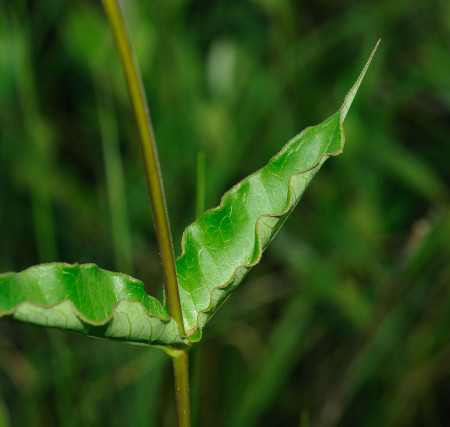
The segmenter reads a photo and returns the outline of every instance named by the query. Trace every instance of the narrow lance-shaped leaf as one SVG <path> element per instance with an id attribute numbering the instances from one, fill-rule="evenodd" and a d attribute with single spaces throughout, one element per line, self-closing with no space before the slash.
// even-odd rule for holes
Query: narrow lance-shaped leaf
<path id="1" fill-rule="evenodd" d="M 19 273 L 8 273 L 0 275 L 0 316 L 8 316 L 21 321 L 78 332 L 90 336 L 158 346 L 165 346 L 177 344 L 186 344 L 186 339 L 181 338 L 176 322 L 170 318 L 159 301 L 146 294 L 142 283 L 126 275 L 103 270 L 92 264 L 82 265 L 73 265 L 57 263 L 36 266 Z"/>
<path id="2" fill-rule="evenodd" d="M 201 329 L 222 303 L 239 284 L 250 269 L 261 260 L 262 253 L 298 202 L 314 176 L 328 157 L 342 153 L 344 143 L 343 122 L 378 45 L 378 42 L 355 84 L 347 95 L 343 104 L 336 113 L 319 125 L 308 128 L 292 139 L 266 166 L 243 180 L 224 195 L 219 206 L 206 212 L 185 230 L 182 241 L 182 253 L 176 264 L 186 331 L 192 342 L 201 339 Z"/>

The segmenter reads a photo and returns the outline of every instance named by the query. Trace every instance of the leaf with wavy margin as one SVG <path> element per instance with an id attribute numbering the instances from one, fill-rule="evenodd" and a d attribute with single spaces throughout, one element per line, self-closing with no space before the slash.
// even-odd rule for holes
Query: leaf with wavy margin
<path id="1" fill-rule="evenodd" d="M 264 250 L 297 204 L 314 176 L 328 157 L 337 155 L 342 152 L 344 144 L 343 122 L 363 78 L 378 46 L 378 42 L 355 84 L 347 95 L 342 106 L 336 113 L 319 125 L 308 128 L 289 141 L 279 153 L 272 158 L 266 166 L 246 178 L 236 185 L 224 195 L 219 206 L 206 212 L 196 221 L 185 229 L 182 240 L 182 253 L 176 263 L 182 308 L 184 315 L 184 326 L 191 341 L 198 341 L 201 337 L 201 331 L 208 320 L 242 280 L 252 266 L 259 262 Z"/>
<path id="2" fill-rule="evenodd" d="M 68 330 L 91 336 L 157 346 L 164 346 L 187 343 L 186 339 L 181 338 L 177 324 L 168 314 L 159 301 L 145 293 L 143 283 L 124 274 L 115 273 L 100 269 L 95 264 L 75 265 L 52 263 L 35 266 L 19 273 L 8 273 L 0 275 L 0 316 L 9 316 L 17 320 L 35 324 Z"/>
<path id="3" fill-rule="evenodd" d="M 308 128 L 289 141 L 285 146 L 266 166 L 243 180 L 224 195 L 219 206 L 206 212 L 185 230 L 182 240 L 182 253 L 176 264 L 184 323 L 188 338 L 181 337 L 176 323 L 157 299 L 146 294 L 142 282 L 123 274 L 103 270 L 92 264 L 76 265 L 57 263 L 36 266 L 19 273 L 0 274 L 0 317 L 8 316 L 21 321 L 78 332 L 86 335 L 141 344 L 166 347 L 200 340 L 204 325 L 242 280 L 252 266 L 260 261 L 262 253 L 298 202 L 314 176 L 328 157 L 341 154 L 344 144 L 343 121 L 378 46 L 378 42 L 357 81 L 347 95 L 342 106 L 336 113 L 319 125 Z"/>

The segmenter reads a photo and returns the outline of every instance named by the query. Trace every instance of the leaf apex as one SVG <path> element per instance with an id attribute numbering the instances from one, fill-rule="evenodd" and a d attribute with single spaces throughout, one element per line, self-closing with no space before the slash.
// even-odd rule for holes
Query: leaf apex
<path id="1" fill-rule="evenodd" d="M 340 109 L 341 113 L 341 123 L 343 122 L 346 116 L 355 97 L 361 83 L 368 69 L 378 47 L 381 41 L 381 37 L 377 42 L 369 58 L 355 83 L 346 96 L 343 104 Z"/>

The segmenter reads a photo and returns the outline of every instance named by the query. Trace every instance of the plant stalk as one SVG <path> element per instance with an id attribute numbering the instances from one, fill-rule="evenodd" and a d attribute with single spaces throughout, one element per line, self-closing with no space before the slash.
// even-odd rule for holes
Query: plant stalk
<path id="1" fill-rule="evenodd" d="M 184 349 L 176 352 L 172 358 L 173 362 L 175 385 L 177 416 L 177 427 L 190 427 L 190 401 L 189 378 L 189 356 L 188 354 L 189 348 Z"/>
<path id="2" fill-rule="evenodd" d="M 138 130 L 145 167 L 156 231 L 164 273 L 166 297 L 168 303 L 169 313 L 177 323 L 182 337 L 185 333 L 177 281 L 176 270 L 171 237 L 165 200 L 156 146 L 147 102 L 127 32 L 123 16 L 117 0 L 102 0 L 112 31 L 122 64 L 133 108 Z M 189 347 L 172 351 L 175 383 L 177 416 L 178 427 L 190 427 L 190 413 L 188 357 Z"/>
<path id="3" fill-rule="evenodd" d="M 124 72 L 133 108 L 138 130 L 145 167 L 156 231 L 164 275 L 166 297 L 168 303 L 169 313 L 177 323 L 182 336 L 185 336 L 173 250 L 159 163 L 147 101 L 129 39 L 122 12 L 117 0 L 102 0 L 113 34 Z"/>

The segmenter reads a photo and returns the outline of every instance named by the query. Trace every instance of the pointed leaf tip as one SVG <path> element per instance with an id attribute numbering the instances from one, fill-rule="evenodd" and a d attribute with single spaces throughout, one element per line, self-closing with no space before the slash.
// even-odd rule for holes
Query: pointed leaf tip
<path id="1" fill-rule="evenodd" d="M 363 79 L 370 64 L 381 41 L 381 39 L 379 39 L 374 48 L 369 58 L 359 76 L 355 83 L 348 93 L 341 108 L 341 121 L 343 122 L 349 110 L 355 96 Z"/>

